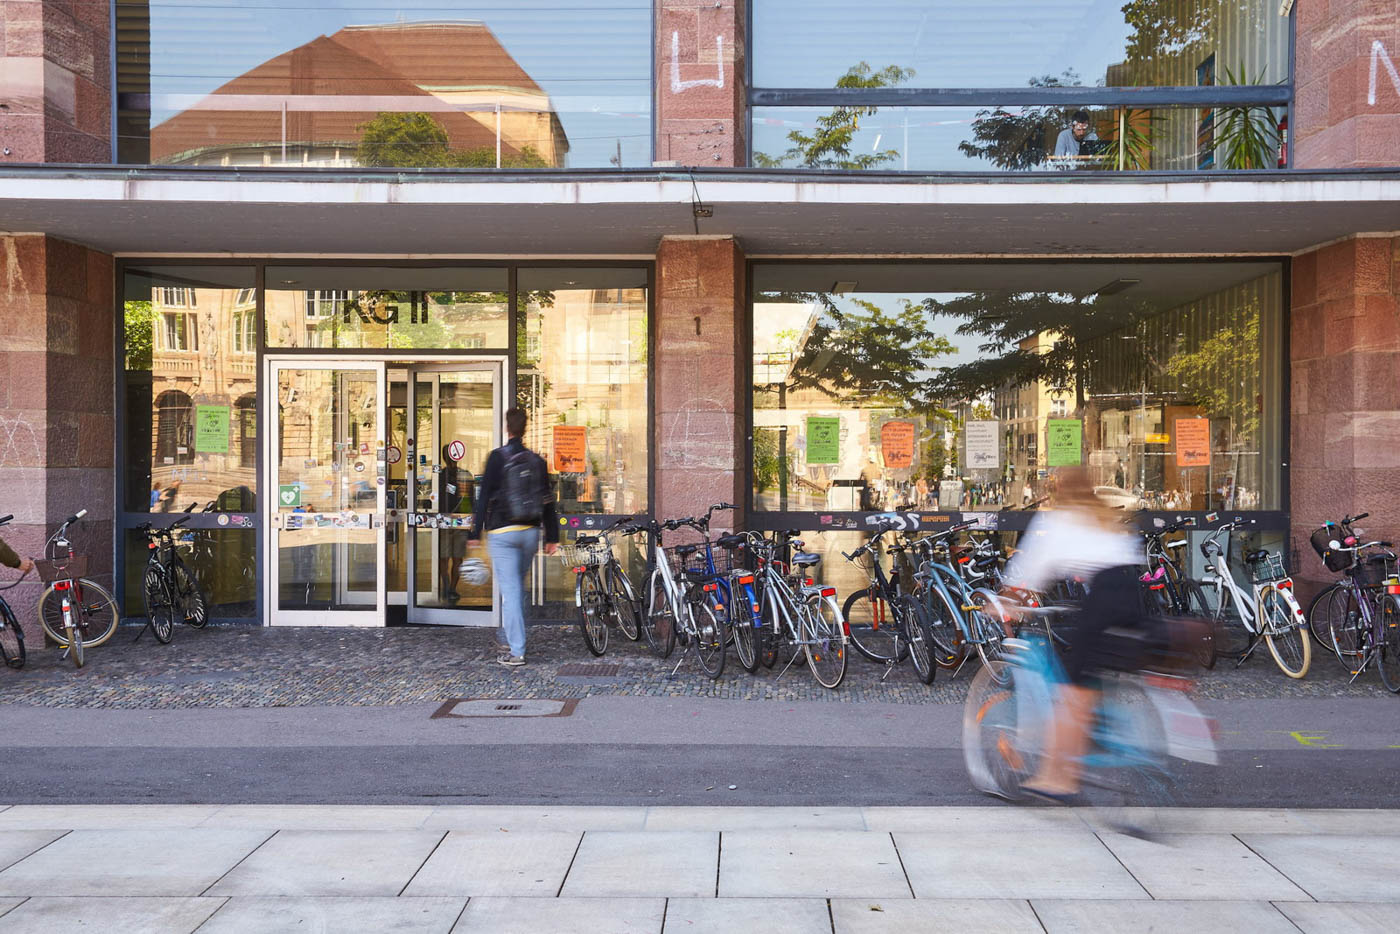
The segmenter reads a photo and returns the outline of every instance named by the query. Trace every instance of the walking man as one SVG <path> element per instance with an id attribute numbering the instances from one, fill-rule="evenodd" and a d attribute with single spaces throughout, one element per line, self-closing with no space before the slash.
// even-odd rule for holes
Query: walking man
<path id="1" fill-rule="evenodd" d="M 524 411 L 515 407 L 505 412 L 507 443 L 489 454 L 478 485 L 473 524 L 469 534 L 473 544 L 484 534 L 501 595 L 502 623 L 507 651 L 498 656 L 497 662 L 510 668 L 525 665 L 525 578 L 539 546 L 541 527 L 545 538 L 545 553 L 552 555 L 557 550 L 558 532 L 554 500 L 544 459 L 525 447 L 522 440 L 527 420 Z"/>

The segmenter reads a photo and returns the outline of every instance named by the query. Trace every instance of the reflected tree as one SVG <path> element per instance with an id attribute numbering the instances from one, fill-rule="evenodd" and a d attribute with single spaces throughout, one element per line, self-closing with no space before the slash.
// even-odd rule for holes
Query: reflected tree
<path id="1" fill-rule="evenodd" d="M 879 109 L 873 106 L 840 106 L 816 120 L 816 129 L 809 133 L 797 128 L 787 134 L 791 147 L 778 157 L 755 151 L 753 158 L 755 166 L 768 168 L 791 167 L 850 170 L 862 170 L 875 168 L 897 159 L 901 153 L 894 149 L 870 153 L 852 154 L 852 143 L 862 117 L 874 115 Z M 836 88 L 879 88 L 901 84 L 916 73 L 913 69 L 892 65 L 875 72 L 867 62 L 859 62 L 836 81 Z"/>
<path id="2" fill-rule="evenodd" d="M 1046 107 L 1022 107 L 1014 111 L 999 107 L 977 111 L 973 124 L 973 140 L 960 142 L 958 149 L 970 158 L 985 160 L 1006 171 L 1023 171 L 1042 166 L 1053 152 L 1054 142 L 1060 131 L 1069 125 L 1070 118 L 1077 107 Z M 1081 87 L 1079 76 L 1070 69 L 1059 76 L 1046 75 L 1029 79 L 1030 87 Z"/>
<path id="3" fill-rule="evenodd" d="M 369 167 L 496 168 L 496 152 L 494 147 L 481 147 L 465 150 L 452 149 L 447 131 L 437 119 L 424 112 L 381 112 L 372 120 L 356 127 L 362 134 L 356 153 L 358 164 Z M 548 163 L 528 144 L 515 152 L 502 151 L 501 168 L 548 168 Z"/>

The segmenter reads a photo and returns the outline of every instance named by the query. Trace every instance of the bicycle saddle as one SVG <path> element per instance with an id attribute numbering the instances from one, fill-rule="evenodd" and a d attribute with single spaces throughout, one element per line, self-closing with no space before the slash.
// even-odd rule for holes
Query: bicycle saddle
<path id="1" fill-rule="evenodd" d="M 578 536 L 573 543 L 580 546 L 587 546 L 597 544 L 600 540 L 598 536 Z"/>
<path id="2" fill-rule="evenodd" d="M 821 559 L 820 554 L 802 552 L 794 555 L 791 562 L 794 566 L 805 567 L 813 566 L 820 563 Z"/>
<path id="3" fill-rule="evenodd" d="M 1255 562 L 1263 559 L 1269 555 L 1269 551 L 1262 549 L 1249 551 L 1245 556 L 1245 562 Z"/>
<path id="4" fill-rule="evenodd" d="M 743 535 L 739 534 L 731 534 L 720 537 L 715 543 L 723 549 L 731 549 L 741 547 L 745 544 L 745 539 Z"/>
<path id="5" fill-rule="evenodd" d="M 699 550 L 699 545 L 693 544 L 675 546 L 674 550 L 676 555 L 683 558 L 692 554 Z"/>

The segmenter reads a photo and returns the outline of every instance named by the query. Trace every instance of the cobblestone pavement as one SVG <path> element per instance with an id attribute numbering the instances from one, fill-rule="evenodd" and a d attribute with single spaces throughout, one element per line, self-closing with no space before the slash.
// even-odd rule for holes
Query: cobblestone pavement
<path id="1" fill-rule="evenodd" d="M 105 708 L 155 708 L 321 706 L 377 706 L 427 702 L 450 698 L 573 698 L 604 695 L 704 697 L 751 700 L 961 704 L 975 661 L 955 678 L 942 671 L 932 687 L 919 683 L 906 662 L 881 680 L 884 670 L 852 651 L 846 680 L 836 692 L 819 688 L 801 660 L 779 678 L 779 667 L 752 677 L 741 669 L 732 653 L 722 679 L 709 680 L 688 655 L 673 676 L 679 654 L 664 662 L 613 631 L 606 657 L 590 656 L 575 626 L 532 625 L 529 631 L 529 665 L 509 671 L 495 663 L 495 638 L 491 629 L 407 628 L 379 629 L 240 627 L 178 628 L 172 645 L 160 646 L 147 634 L 134 644 L 136 629 L 123 627 L 107 645 L 89 651 L 87 668 L 76 670 L 55 649 L 31 645 L 28 666 L 19 672 L 0 668 L 0 703 L 48 707 Z M 1241 670 L 1224 661 L 1199 679 L 1198 696 L 1217 699 L 1291 697 L 1387 696 L 1376 675 L 1367 671 L 1353 685 L 1333 655 L 1317 653 L 1307 680 L 1293 681 L 1282 675 L 1262 648 Z M 571 673 L 567 665 L 618 665 L 615 671 Z"/>

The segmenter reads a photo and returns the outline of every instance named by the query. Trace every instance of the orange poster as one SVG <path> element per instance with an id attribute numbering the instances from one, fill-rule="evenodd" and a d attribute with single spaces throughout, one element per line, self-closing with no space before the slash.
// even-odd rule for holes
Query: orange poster
<path id="1" fill-rule="evenodd" d="M 553 437 L 552 450 L 554 471 L 558 473 L 584 473 L 586 469 L 586 426 L 555 425 L 553 429 Z"/>
<path id="2" fill-rule="evenodd" d="M 889 421 L 881 427 L 881 438 L 884 463 L 886 469 L 895 470 L 907 469 L 913 465 L 915 429 L 913 421 Z"/>
<path id="3" fill-rule="evenodd" d="M 1176 449 L 1176 462 L 1179 467 L 1196 467 L 1209 466 L 1211 462 L 1210 443 L 1210 420 L 1205 418 L 1175 419 Z"/>

